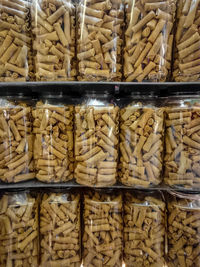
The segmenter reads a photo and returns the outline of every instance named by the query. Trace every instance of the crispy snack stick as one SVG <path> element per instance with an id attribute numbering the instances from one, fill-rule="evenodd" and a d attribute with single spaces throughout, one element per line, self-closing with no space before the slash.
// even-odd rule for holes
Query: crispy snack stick
<path id="1" fill-rule="evenodd" d="M 199 137 L 200 129 L 199 125 L 200 121 L 199 113 L 200 115 L 199 103 L 191 103 L 186 100 L 184 105 L 180 108 L 174 105 L 166 108 L 166 117 L 165 124 L 166 128 L 165 139 L 166 153 L 164 158 L 165 164 L 165 168 L 164 179 L 166 184 L 177 187 L 194 188 L 200 187 L 200 171 L 199 167 L 200 157 L 200 135 Z"/>
<path id="2" fill-rule="evenodd" d="M 81 265 L 80 250 L 80 196 L 69 193 L 51 193 L 43 195 L 41 204 L 40 209 L 40 233 L 41 237 L 40 241 L 41 253 L 41 267 L 52 266 L 63 266 L 70 267 L 72 266 L 77 267 Z"/>
<path id="3" fill-rule="evenodd" d="M 125 0 L 126 22 L 124 57 L 124 73 L 125 81 L 129 82 L 136 81 L 140 82 L 144 81 L 161 82 L 166 81 L 170 74 L 171 68 L 171 63 L 173 39 L 173 26 L 176 10 L 176 0 L 166 0 L 160 1 L 154 0 L 144 1 L 138 0 L 134 1 L 130 0 Z"/>
<path id="4" fill-rule="evenodd" d="M 71 81 L 75 80 L 76 74 L 75 45 L 75 7 L 73 1 L 61 0 L 62 1 L 41 0 L 43 1 L 33 0 L 32 10 L 32 30 L 34 38 L 33 44 L 36 79 L 38 81 Z"/>
<path id="5" fill-rule="evenodd" d="M 19 102 L 4 102 L 0 110 L 0 180 L 9 183 L 15 183 L 35 178 L 35 175 L 33 163 L 33 146 L 32 123 L 31 108 L 24 102 Z"/>
<path id="6" fill-rule="evenodd" d="M 104 194 L 96 192 L 90 192 L 84 196 L 84 232 L 82 241 L 83 243 L 83 266 L 103 266 L 118 267 L 122 265 L 122 232 L 123 228 L 122 215 L 122 199 L 121 195 Z"/>
<path id="7" fill-rule="evenodd" d="M 87 106 L 83 104 L 75 107 L 75 162 L 75 177 L 77 182 L 89 186 L 106 186 L 115 184 L 116 180 L 117 172 L 118 144 L 118 112 L 119 108 L 113 105 L 107 106 Z"/>
<path id="8" fill-rule="evenodd" d="M 0 82 L 20 82 L 32 80 L 34 75 L 33 61 L 32 60 L 31 45 L 30 18 L 30 2 L 26 0 L 21 0 L 16 2 L 11 0 L 2 0 L 0 3 Z"/>
<path id="9" fill-rule="evenodd" d="M 166 218 L 165 209 L 165 204 L 159 195 L 155 195 L 151 196 L 143 192 L 137 194 L 135 191 L 134 195 L 130 193 L 126 193 L 125 197 L 124 212 L 124 245 L 125 243 L 124 252 L 124 261 L 127 267 L 146 266 L 155 266 L 164 267 L 165 265 L 164 255 L 165 251 L 165 222 Z"/>
<path id="10" fill-rule="evenodd" d="M 122 32 L 124 20 L 124 8 L 123 1 L 97 0 L 93 1 L 87 0 L 81 0 L 77 6 L 77 20 L 78 24 L 77 39 L 77 56 L 79 64 L 78 69 L 79 71 L 78 80 L 85 81 L 120 81 L 122 77 L 122 58 L 121 53 L 123 40 L 122 36 Z"/>
<path id="11" fill-rule="evenodd" d="M 42 102 L 38 102 L 35 109 L 33 111 L 33 133 L 35 137 L 34 142 L 34 156 L 36 172 L 36 178 L 41 181 L 49 183 L 54 182 L 64 182 L 69 180 L 73 178 L 73 164 L 74 160 L 73 151 L 73 112 L 74 108 L 70 105 L 64 105 L 56 106 L 53 104 L 45 104 Z"/>
<path id="12" fill-rule="evenodd" d="M 119 168 L 120 170 L 119 175 L 122 183 L 129 186 L 140 187 L 148 187 L 152 185 L 158 185 L 161 181 L 162 163 L 163 145 L 164 127 L 163 123 L 164 119 L 164 112 L 163 108 L 155 107 L 142 107 L 142 103 L 134 104 L 134 103 L 125 107 L 120 110 L 120 152 L 121 152 Z"/>
<path id="13" fill-rule="evenodd" d="M 38 222 L 38 199 L 34 195 L 23 192 L 19 193 L 5 194 L 0 198 L 0 261 L 0 266 L 28 266 L 37 267 L 39 263 L 38 261 L 39 257 L 39 251 L 38 244 L 39 238 L 38 229 L 39 231 Z"/>
<path id="14" fill-rule="evenodd" d="M 178 3 L 177 24 L 177 28 L 175 41 L 175 57 L 173 69 L 173 79 L 178 82 L 198 81 L 200 77 L 200 63 L 199 59 L 200 37 L 199 33 L 200 19 L 200 2 L 197 0 L 193 1 L 179 0 Z"/>
<path id="15" fill-rule="evenodd" d="M 168 262 L 167 266 L 172 267 L 179 267 L 186 266 L 184 267 L 199 266 L 200 264 L 200 246 L 199 242 L 200 236 L 199 231 L 200 221 L 199 196 L 190 196 L 179 194 L 178 195 L 170 198 L 168 205 L 168 229 L 167 233 L 168 237 Z"/>

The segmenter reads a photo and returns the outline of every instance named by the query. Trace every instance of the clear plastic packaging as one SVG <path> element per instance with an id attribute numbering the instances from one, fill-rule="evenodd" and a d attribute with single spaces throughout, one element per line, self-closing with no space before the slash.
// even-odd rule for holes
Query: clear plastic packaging
<path id="1" fill-rule="evenodd" d="M 171 196 L 168 203 L 168 261 L 167 266 L 172 267 L 196 267 L 200 266 L 200 228 L 200 220 L 199 222 L 200 214 L 200 199 L 199 195 L 188 195 L 175 192 L 171 192 L 173 195 L 173 197 Z"/>
<path id="2" fill-rule="evenodd" d="M 75 107 L 75 176 L 77 183 L 89 186 L 108 186 L 116 183 L 117 173 L 118 151 L 118 135 L 119 113 L 118 115 L 119 108 L 114 103 L 113 99 L 107 94 L 99 94 L 87 93 L 83 100 L 80 100 L 81 104 Z"/>
<path id="3" fill-rule="evenodd" d="M 92 266 L 100 266 L 121 267 L 122 265 L 123 226 L 122 211 L 122 196 L 113 192 L 107 193 L 94 192 L 90 192 L 84 195 L 84 211 L 83 215 L 84 219 L 84 228 L 82 241 L 83 247 L 83 267 Z"/>
<path id="4" fill-rule="evenodd" d="M 161 1 L 155 0 L 135 0 L 137 1 L 129 0 L 125 0 L 126 22 L 125 38 L 124 61 L 124 73 L 125 81 L 129 82 L 136 81 L 140 82 L 144 81 L 159 82 L 163 82 L 168 79 L 171 71 L 171 66 L 173 42 L 173 28 L 176 11 L 176 0 L 165 0 Z"/>
<path id="5" fill-rule="evenodd" d="M 142 267 L 146 266 L 153 267 L 165 267 L 166 265 L 164 257 L 165 257 L 165 245 L 166 223 L 166 213 L 165 204 L 162 197 L 160 193 L 157 192 L 151 193 L 137 191 L 133 193 L 125 193 L 124 214 L 124 262 L 127 267 Z"/>
<path id="6" fill-rule="evenodd" d="M 200 54 L 200 35 L 199 31 L 200 23 L 200 2 L 197 0 L 178 0 L 177 21 L 175 40 L 174 58 L 175 58 L 174 62 L 173 71 L 173 79 L 177 82 L 181 82 L 200 81 L 200 58 L 199 60 Z"/>
<path id="7" fill-rule="evenodd" d="M 38 267 L 39 265 L 38 259 L 39 255 L 39 251 L 38 244 L 39 240 L 38 227 L 38 199 L 33 193 L 23 192 L 19 192 L 15 193 L 6 193 L 0 196 L 0 267 L 15 266 L 25 266 Z"/>
<path id="8" fill-rule="evenodd" d="M 132 95 L 127 97 L 124 101 L 123 105 L 120 110 L 120 154 L 119 173 L 120 181 L 125 185 L 142 188 L 160 184 L 162 181 L 162 170 L 164 130 L 164 108 L 161 107 L 157 97 L 151 96 L 137 95 L 135 91 Z"/>
<path id="9" fill-rule="evenodd" d="M 199 155 L 200 147 L 200 104 L 200 100 L 199 96 L 191 95 L 182 95 L 170 97 L 166 102 L 165 139 L 165 151 L 164 164 L 165 168 L 164 179 L 165 183 L 171 186 L 180 187 L 184 187 L 190 189 L 200 188 L 200 153 Z"/>
<path id="10" fill-rule="evenodd" d="M 32 126 L 31 105 L 30 98 L 22 97 L 15 97 L 10 97 L 0 98 L 0 179 L 4 182 L 10 183 L 14 182 L 15 183 L 35 178 L 34 166 L 33 157 L 33 143 Z"/>
<path id="11" fill-rule="evenodd" d="M 32 43 L 31 35 L 30 30 L 30 14 L 31 2 L 28 0 L 0 0 L 0 82 L 22 82 L 27 81 L 33 78 L 33 69 L 31 49 Z"/>
<path id="12" fill-rule="evenodd" d="M 77 49 L 78 67 L 79 73 L 78 80 L 85 81 L 121 81 L 122 75 L 122 49 L 123 39 L 124 9 L 123 0 L 80 0 L 77 6 L 77 23 L 78 27 L 77 40 Z"/>
<path id="13" fill-rule="evenodd" d="M 73 164 L 74 160 L 73 147 L 73 118 L 74 108 L 72 104 L 67 104 L 68 100 L 63 98 L 63 96 L 49 95 L 48 94 L 41 96 L 41 101 L 38 101 L 35 108 L 33 110 L 33 134 L 35 135 L 34 144 L 34 157 L 36 174 L 36 178 L 41 181 L 49 183 L 64 182 L 68 181 L 73 178 Z"/>
<path id="14" fill-rule="evenodd" d="M 75 7 L 73 1 L 69 0 L 33 0 L 32 9 L 32 30 L 34 39 L 33 44 L 36 81 L 71 81 L 75 80 L 76 72 L 75 47 Z"/>
<path id="15" fill-rule="evenodd" d="M 80 195 L 69 192 L 63 192 L 57 193 L 47 193 L 43 194 L 41 203 L 40 208 L 40 235 L 41 257 L 41 267 L 58 267 L 62 266 L 69 267 L 80 267 L 81 263 L 81 257 L 80 253 L 81 245 L 80 218 Z"/>

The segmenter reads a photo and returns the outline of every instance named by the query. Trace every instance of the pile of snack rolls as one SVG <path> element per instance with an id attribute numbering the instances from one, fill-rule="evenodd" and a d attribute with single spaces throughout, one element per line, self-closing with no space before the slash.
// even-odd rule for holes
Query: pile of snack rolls
<path id="1" fill-rule="evenodd" d="M 45 97 L 42 92 L 34 103 L 31 98 L 26 100 L 3 96 L 0 101 L 0 183 L 18 183 L 35 179 L 41 182 L 50 184 L 57 183 L 66 183 L 75 180 L 78 184 L 88 187 L 107 187 L 112 186 L 119 182 L 125 186 L 135 188 L 152 188 L 164 183 L 166 186 L 194 191 L 200 189 L 200 169 L 199 165 L 200 159 L 200 103 L 198 95 L 188 96 L 172 96 L 165 102 L 159 96 L 135 96 L 129 93 L 118 101 L 112 93 L 107 93 L 109 97 L 102 94 L 86 94 L 76 102 L 68 96 L 61 101 L 57 98 L 48 100 L 48 92 Z"/>
<path id="2" fill-rule="evenodd" d="M 50 266 L 54 267 L 107 266 L 115 267 L 127 266 L 132 267 L 137 266 L 182 267 L 199 266 L 200 260 L 199 228 L 200 222 L 200 198 L 196 195 L 185 195 L 174 191 L 164 195 L 160 192 L 126 191 L 123 194 L 117 191 L 107 190 L 84 191 L 81 197 L 79 192 L 65 189 L 61 191 L 37 192 L 29 191 L 0 193 L 0 266 Z"/>
<path id="3" fill-rule="evenodd" d="M 47 81 L 113 81 L 140 82 L 144 81 L 155 82 L 163 82 L 171 80 L 176 82 L 199 81 L 200 75 L 200 62 L 199 58 L 200 38 L 199 32 L 200 20 L 200 4 L 198 0 L 135 0 L 82 0 L 78 1 L 70 0 L 0 0 L 0 81 L 4 82 Z"/>

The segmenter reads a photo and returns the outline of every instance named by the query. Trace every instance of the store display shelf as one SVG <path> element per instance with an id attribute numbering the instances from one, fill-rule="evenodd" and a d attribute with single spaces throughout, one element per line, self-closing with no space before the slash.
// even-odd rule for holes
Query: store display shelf
<path id="1" fill-rule="evenodd" d="M 86 90 L 93 90 L 97 91 L 103 89 L 115 93 L 138 90 L 146 91 L 148 94 L 150 90 L 154 90 L 162 93 L 163 90 L 169 90 L 174 89 L 172 90 L 178 91 L 191 90 L 200 91 L 200 83 L 196 82 L 184 83 L 169 82 L 161 83 L 143 82 L 139 83 L 133 82 L 132 83 L 126 82 L 80 82 L 76 81 L 68 82 L 61 82 L 56 82 L 20 82 L 16 83 L 12 82 L 8 83 L 4 82 L 0 83 L 0 95 L 1 95 L 19 92 L 37 93 L 41 92 L 41 90 L 51 92 L 61 92 L 69 94 L 80 93 L 84 92 Z"/>
<path id="2" fill-rule="evenodd" d="M 17 183 L 11 183 L 9 184 L 0 182 L 0 191 L 3 190 L 8 190 L 29 189 L 34 189 L 55 188 L 59 188 L 63 189 L 68 188 L 80 188 L 78 189 L 85 188 L 90 188 L 87 186 L 81 185 L 76 183 L 74 180 L 63 183 L 45 183 L 35 180 L 30 180 L 32 181 L 28 181 Z M 174 190 L 182 192 L 195 193 L 200 193 L 200 189 L 192 190 L 191 190 L 184 188 L 176 188 L 178 189 L 168 187 L 167 185 L 163 184 L 156 186 L 148 188 L 138 188 L 140 187 L 135 188 L 126 186 L 121 184 L 122 183 L 118 183 L 116 184 L 108 187 L 109 189 L 128 190 L 137 190 L 152 191 L 156 190 L 165 191 Z M 97 187 L 100 188 L 104 188 L 105 190 L 105 187 Z"/>

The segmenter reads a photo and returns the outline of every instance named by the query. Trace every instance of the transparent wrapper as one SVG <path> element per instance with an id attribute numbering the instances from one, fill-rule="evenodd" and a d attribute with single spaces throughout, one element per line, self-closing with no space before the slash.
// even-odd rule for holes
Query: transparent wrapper
<path id="1" fill-rule="evenodd" d="M 170 74 L 171 69 L 171 65 L 173 42 L 173 27 L 176 10 L 176 0 L 165 0 L 161 1 L 153 0 L 138 0 L 134 1 L 130 0 L 125 0 L 126 20 L 125 42 L 124 57 L 124 73 L 125 81 L 129 82 L 136 81 L 140 82 L 144 81 L 159 82 L 163 82 L 167 80 Z"/>
<path id="2" fill-rule="evenodd" d="M 75 176 L 77 183 L 89 186 L 108 186 L 116 183 L 117 173 L 118 149 L 118 112 L 119 108 L 112 104 L 106 104 L 93 98 L 88 100 L 86 104 L 75 106 L 75 111 Z"/>
<path id="3" fill-rule="evenodd" d="M 0 102 L 0 179 L 4 182 L 10 183 L 14 182 L 15 183 L 35 178 L 34 166 L 33 157 L 33 144 L 32 125 L 31 108 L 28 102 L 16 101 L 11 102 L 11 101 L 5 99 L 1 99 Z"/>
<path id="4" fill-rule="evenodd" d="M 165 255 L 165 227 L 166 215 L 165 204 L 161 195 L 162 194 L 156 193 L 135 192 L 133 193 L 125 193 L 124 214 L 124 262 L 127 267 L 142 267 L 146 266 L 153 267 L 162 267 L 166 266 L 164 257 Z"/>
<path id="5" fill-rule="evenodd" d="M 32 42 L 30 30 L 30 12 L 31 2 L 26 0 L 0 0 L 0 81 L 5 82 L 21 82 L 29 80 L 33 77 L 33 69 L 31 49 Z"/>
<path id="6" fill-rule="evenodd" d="M 71 81 L 75 80 L 76 72 L 75 47 L 75 8 L 74 3 L 70 0 L 33 0 L 32 11 L 32 30 L 34 38 L 33 45 L 36 81 Z"/>
<path id="7" fill-rule="evenodd" d="M 49 183 L 64 182 L 71 180 L 73 177 L 73 164 L 74 160 L 73 153 L 73 115 L 74 107 L 70 105 L 57 104 L 46 101 L 47 102 L 38 101 L 32 113 L 34 118 L 33 125 L 33 134 L 35 135 L 34 142 L 34 157 L 36 174 L 36 178 L 41 181 Z"/>
<path id="8" fill-rule="evenodd" d="M 81 246 L 80 241 L 81 234 L 80 231 L 80 198 L 79 194 L 73 194 L 69 192 L 63 192 L 61 193 L 45 193 L 42 197 L 40 208 L 40 229 L 41 263 L 41 267 L 56 267 L 60 266 L 71 267 L 80 267 L 81 263 L 80 246 Z"/>
<path id="9" fill-rule="evenodd" d="M 184 187 L 190 189 L 200 188 L 200 124 L 200 101 L 198 97 L 196 99 L 188 96 L 183 99 L 177 97 L 176 101 L 168 102 L 166 109 L 165 132 L 165 151 L 164 164 L 165 168 L 164 179 L 165 183 L 171 186 L 179 187 Z"/>
<path id="10" fill-rule="evenodd" d="M 198 195 L 187 195 L 175 192 L 171 192 L 173 195 L 173 197 L 171 196 L 168 202 L 168 267 L 196 267 L 200 266 L 200 220 L 200 199 Z"/>
<path id="11" fill-rule="evenodd" d="M 121 195 L 112 193 L 106 193 L 90 192 L 84 196 L 84 211 L 83 215 L 84 219 L 84 232 L 82 240 L 83 248 L 83 267 L 90 266 L 118 267 L 122 266 L 122 246 L 123 244 L 122 239 L 123 232 L 122 209 L 122 199 Z"/>
<path id="12" fill-rule="evenodd" d="M 123 0 L 85 0 L 87 1 L 81 0 L 77 6 L 78 33 L 77 34 L 77 49 L 78 67 L 79 73 L 78 80 L 85 81 L 121 81 L 122 75 L 122 51 L 123 38 L 122 33 L 124 21 L 124 9 Z"/>
<path id="13" fill-rule="evenodd" d="M 16 266 L 25 266 L 38 267 L 38 257 L 39 253 L 38 244 L 38 199 L 32 194 L 25 192 L 19 192 L 17 193 L 13 193 L 3 194 L 0 198 L 0 264 L 1 267 Z"/>
<path id="14" fill-rule="evenodd" d="M 177 82 L 200 81 L 200 35 L 199 31 L 200 23 L 200 2 L 197 0 L 178 0 L 177 23 L 177 27 L 175 39 L 175 52 L 174 50 L 175 57 L 173 69 L 173 79 Z"/>
<path id="15" fill-rule="evenodd" d="M 149 102 L 140 102 L 134 101 L 130 104 L 120 109 L 120 151 L 119 176 L 122 183 L 129 186 L 140 187 L 148 187 L 160 184 L 162 180 L 162 161 L 163 151 L 164 123 L 164 109 L 155 105 L 155 100 L 146 100 Z"/>

